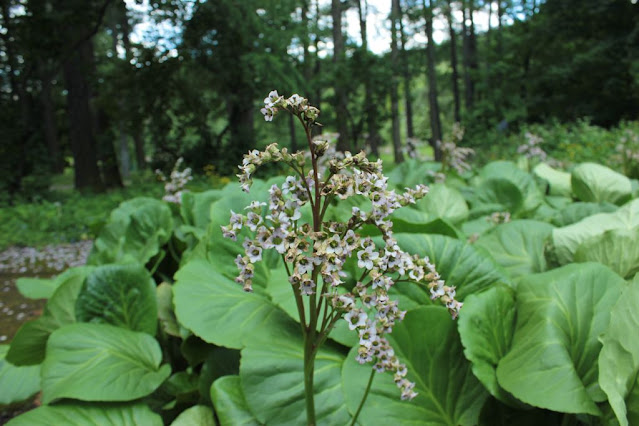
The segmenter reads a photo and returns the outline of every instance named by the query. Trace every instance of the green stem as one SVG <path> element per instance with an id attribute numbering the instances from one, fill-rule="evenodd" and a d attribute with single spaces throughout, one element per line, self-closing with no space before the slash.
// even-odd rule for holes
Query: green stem
<path id="1" fill-rule="evenodd" d="M 351 426 L 355 425 L 358 417 L 365 403 L 374 379 L 375 371 L 374 369 L 371 369 L 371 373 L 369 378 L 368 383 L 361 401 L 355 414 L 352 419 Z"/>
<path id="2" fill-rule="evenodd" d="M 314 364 L 315 358 L 314 337 L 311 336 L 312 333 L 305 333 L 304 352 L 304 376 L 305 398 L 306 403 L 307 425 L 310 426 L 315 426 L 316 422 L 315 416 L 314 395 L 314 389 L 313 385 L 314 379 Z"/>

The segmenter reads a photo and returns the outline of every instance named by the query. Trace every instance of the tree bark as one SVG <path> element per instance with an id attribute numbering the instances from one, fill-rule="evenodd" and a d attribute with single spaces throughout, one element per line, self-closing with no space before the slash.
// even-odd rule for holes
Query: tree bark
<path id="1" fill-rule="evenodd" d="M 432 136 L 430 142 L 434 152 L 435 161 L 441 161 L 442 158 L 440 144 L 442 139 L 442 135 L 436 78 L 435 61 L 435 49 L 433 37 L 433 19 L 432 0 L 426 6 L 426 0 L 423 0 L 424 13 L 425 13 L 427 45 L 427 71 L 431 130 Z"/>
<path id="2" fill-rule="evenodd" d="M 398 30 L 399 8 L 399 0 L 392 0 L 391 13 L 391 61 L 392 77 L 390 90 L 391 104 L 392 130 L 392 138 L 395 163 L 398 164 L 403 162 L 404 158 L 401 147 L 401 141 L 399 117 L 398 98 L 398 39 L 397 34 Z"/>
<path id="3" fill-rule="evenodd" d="M 379 151 L 378 147 L 380 138 L 379 133 L 379 125 L 377 115 L 377 107 L 373 99 L 373 90 L 370 72 L 363 75 L 365 88 L 365 104 L 364 111 L 366 115 L 366 120 L 368 133 L 368 137 L 366 143 L 375 157 L 379 157 Z M 362 48 L 367 65 L 371 65 L 371 58 L 368 51 L 367 34 L 367 19 L 368 7 L 367 0 L 358 0 L 358 9 L 360 25 L 360 32 L 362 40 Z"/>
<path id="4" fill-rule="evenodd" d="M 399 18 L 400 40 L 401 53 L 402 71 L 404 82 L 404 90 L 405 106 L 407 138 L 414 138 L 413 114 L 412 101 L 410 86 L 411 84 L 411 76 L 406 48 L 405 49 L 406 39 L 403 22 L 403 11 L 400 4 L 399 6 Z"/>
<path id="5" fill-rule="evenodd" d="M 454 101 L 454 122 L 461 122 L 461 105 L 459 87 L 459 75 L 458 70 L 457 49 L 456 32 L 454 28 L 454 25 L 451 0 L 447 0 L 446 17 L 448 23 L 450 40 L 450 49 L 452 73 L 451 78 Z"/>
<path id="6" fill-rule="evenodd" d="M 49 154 L 49 159 L 51 166 L 51 170 L 56 173 L 62 173 L 64 168 L 64 164 L 61 153 L 58 138 L 58 133 L 57 124 L 55 118 L 55 109 L 52 97 L 51 98 L 52 83 L 50 79 L 45 78 L 41 80 L 42 86 L 40 94 L 40 102 L 42 110 L 42 121 L 43 135 L 47 145 Z"/>
<path id="7" fill-rule="evenodd" d="M 100 174 L 97 162 L 97 148 L 92 126 L 94 122 L 91 112 L 89 83 L 87 77 L 89 69 L 88 58 L 90 58 L 90 41 L 86 41 L 73 53 L 65 63 L 63 69 L 67 92 L 68 113 L 69 121 L 69 138 L 74 159 L 75 183 L 76 190 L 84 190 L 103 191 L 104 187 Z"/>
<path id="8" fill-rule="evenodd" d="M 119 15 L 119 19 L 113 24 L 111 29 L 113 54 L 116 58 L 118 54 L 118 33 L 122 35 L 124 51 L 124 59 L 128 64 L 129 54 L 129 44 L 128 20 L 125 3 L 121 3 L 117 11 Z M 128 137 L 123 116 L 118 116 L 119 149 L 120 171 L 123 178 L 126 179 L 130 176 L 130 161 Z M 124 111 L 126 107 L 124 97 L 118 100 L 118 108 L 120 112 Z M 118 20 L 120 25 L 120 30 L 118 31 L 118 25 Z"/>
<path id="9" fill-rule="evenodd" d="M 347 97 L 346 91 L 344 85 L 345 77 L 345 61 L 344 40 L 342 30 L 342 6 L 340 0 L 332 0 L 331 12 L 333 21 L 333 29 L 332 27 L 334 49 L 333 56 L 333 61 L 335 72 L 334 86 L 335 96 L 335 103 L 336 125 L 339 136 L 337 144 L 337 150 L 342 151 L 346 151 L 350 149 L 350 145 L 347 116 L 348 116 Z"/>

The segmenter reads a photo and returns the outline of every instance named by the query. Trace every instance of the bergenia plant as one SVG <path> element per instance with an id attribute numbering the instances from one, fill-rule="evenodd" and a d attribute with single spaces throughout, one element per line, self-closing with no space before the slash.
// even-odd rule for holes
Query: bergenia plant
<path id="1" fill-rule="evenodd" d="M 183 159 L 181 156 L 176 162 L 168 180 L 159 168 L 155 172 L 159 180 L 165 183 L 164 190 L 165 188 L 165 195 L 163 196 L 163 200 L 170 203 L 181 204 L 182 200 L 182 194 L 189 191 L 184 189 L 188 182 L 192 180 L 192 175 L 191 177 L 192 170 L 188 167 L 181 171 L 180 170 L 183 163 Z"/>
<path id="2" fill-rule="evenodd" d="M 409 281 L 428 288 L 433 299 L 438 299 L 446 305 L 454 319 L 462 306 L 455 298 L 455 288 L 445 284 L 428 258 L 405 253 L 394 240 L 389 215 L 398 208 L 415 202 L 429 193 L 427 186 L 419 185 L 400 194 L 388 188 L 387 179 L 382 173 L 382 161 L 370 162 L 363 152 L 353 155 L 349 153 L 328 158 L 329 144 L 326 140 L 312 137 L 312 128 L 317 125 L 319 110 L 308 104 L 308 100 L 296 94 L 286 99 L 273 90 L 266 99 L 262 112 L 266 121 L 271 121 L 281 111 L 286 111 L 298 119 L 304 129 L 308 144 L 308 153 L 301 152 L 291 153 L 275 144 L 268 145 L 264 151 L 252 150 L 244 158 L 238 176 L 243 190 L 249 192 L 251 184 L 251 177 L 259 166 L 271 162 L 285 162 L 293 172 L 281 186 L 272 185 L 268 204 L 254 201 L 242 212 L 231 212 L 230 224 L 221 228 L 225 237 L 236 240 L 243 228 L 250 231 L 243 241 L 244 255 L 238 255 L 236 261 L 240 272 L 236 280 L 247 291 L 251 291 L 255 263 L 263 260 L 264 250 L 274 250 L 281 256 L 298 310 L 304 342 L 304 381 L 308 424 L 315 424 L 313 384 L 315 356 L 337 322 L 343 319 L 359 338 L 357 361 L 361 363 L 373 363 L 373 369 L 360 409 L 365 401 L 375 372 L 391 372 L 404 400 L 415 398 L 414 383 L 408 380 L 406 367 L 395 354 L 387 336 L 406 313 L 388 295 L 389 289 L 398 281 Z M 327 220 L 326 215 L 332 205 L 355 195 L 370 200 L 369 211 L 353 206 L 351 218 L 345 222 Z M 363 225 L 371 225 L 379 229 L 382 238 L 376 243 L 369 237 L 360 236 L 357 231 Z M 353 258 L 358 270 L 353 279 L 354 285 L 346 286 L 344 266 L 349 258 Z M 304 221 L 302 211 L 310 207 L 312 220 Z"/>

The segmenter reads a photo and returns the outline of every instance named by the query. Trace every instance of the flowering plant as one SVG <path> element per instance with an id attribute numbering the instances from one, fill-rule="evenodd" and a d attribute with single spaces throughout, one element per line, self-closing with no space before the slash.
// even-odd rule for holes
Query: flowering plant
<path id="1" fill-rule="evenodd" d="M 261 111 L 266 121 L 272 121 L 278 112 L 285 111 L 297 118 L 305 130 L 309 152 L 290 153 L 274 143 L 263 151 L 253 150 L 245 155 L 238 176 L 243 190 L 249 192 L 253 175 L 259 166 L 271 162 L 284 162 L 295 172 L 280 186 L 274 185 L 269 189 L 269 204 L 255 201 L 247 206 L 244 213 L 231 212 L 230 224 L 221 228 L 225 237 L 236 240 L 244 228 L 251 232 L 243 241 L 244 255 L 237 255 L 236 263 L 240 272 L 236 280 L 247 291 L 251 291 L 256 262 L 262 261 L 264 250 L 274 250 L 281 256 L 296 303 L 304 341 L 304 379 L 308 424 L 315 424 L 315 410 L 313 396 L 313 380 L 315 356 L 337 322 L 342 319 L 347 322 L 349 329 L 358 332 L 359 342 L 357 359 L 360 363 L 373 362 L 373 370 L 359 409 L 363 406 L 375 372 L 391 371 L 404 399 L 415 398 L 414 384 L 406 379 L 407 369 L 397 357 L 385 335 L 391 332 L 395 324 L 403 319 L 405 312 L 389 297 L 388 290 L 399 281 L 413 282 L 428 288 L 432 298 L 441 300 L 455 319 L 462 305 L 455 298 L 455 288 L 445 284 L 428 258 L 408 254 L 401 250 L 393 236 L 389 215 L 398 208 L 415 202 L 429 192 L 425 185 L 409 188 L 402 194 L 389 190 L 381 161 L 370 162 L 363 152 L 353 155 L 346 151 L 343 156 L 329 156 L 329 141 L 311 136 L 320 111 L 297 94 L 286 99 L 273 90 L 264 101 L 265 105 Z M 371 203 L 369 212 L 353 206 L 350 219 L 346 223 L 325 220 L 327 211 L 335 202 L 355 196 L 365 197 Z M 369 237 L 362 237 L 356 231 L 365 224 L 374 226 L 381 232 L 383 243 L 379 245 Z M 349 257 L 357 260 L 358 273 L 351 278 L 357 283 L 349 288 L 346 284 L 344 266 Z M 303 220 L 303 211 L 310 208 L 312 218 L 308 223 Z"/>

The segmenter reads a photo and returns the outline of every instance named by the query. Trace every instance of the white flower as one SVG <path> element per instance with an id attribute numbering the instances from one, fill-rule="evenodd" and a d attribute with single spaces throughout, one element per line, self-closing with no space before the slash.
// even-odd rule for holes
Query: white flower
<path id="1" fill-rule="evenodd" d="M 357 309 L 353 309 L 345 315 L 344 319 L 347 321 L 350 330 L 355 330 L 356 328 L 365 327 L 367 318 L 366 314 L 361 310 Z"/>

